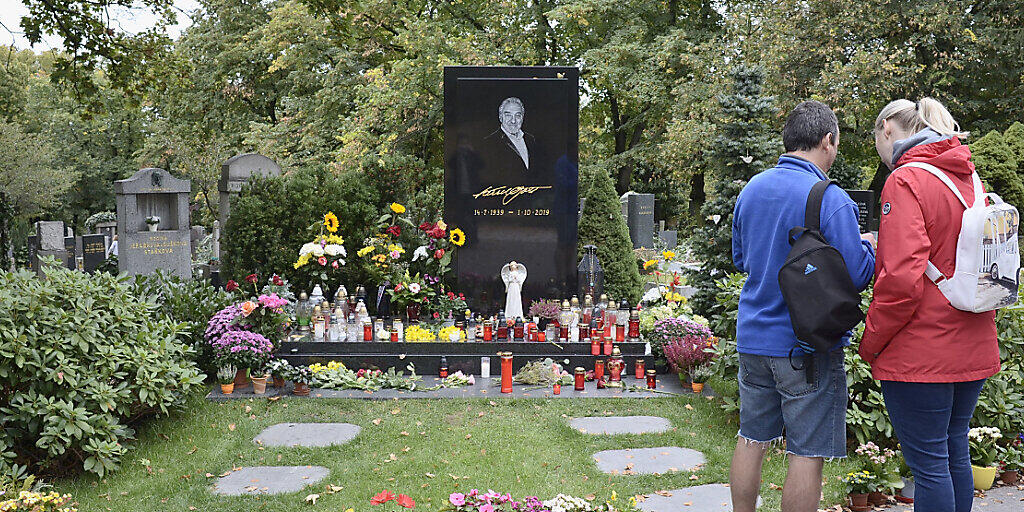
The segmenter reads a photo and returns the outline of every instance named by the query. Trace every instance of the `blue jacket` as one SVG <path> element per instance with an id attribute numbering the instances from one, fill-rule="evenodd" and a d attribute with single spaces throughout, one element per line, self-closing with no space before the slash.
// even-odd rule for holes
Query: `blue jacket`
<path id="1" fill-rule="evenodd" d="M 825 174 L 812 163 L 798 157 L 783 155 L 776 166 L 753 177 L 740 193 L 733 213 L 732 240 L 733 262 L 737 269 L 749 275 L 740 296 L 737 327 L 738 351 L 742 353 L 780 357 L 787 356 L 797 342 L 788 311 L 779 287 L 778 274 L 791 248 L 788 239 L 790 229 L 804 224 L 807 197 L 813 184 L 825 178 Z M 857 206 L 839 186 L 829 186 L 825 193 L 821 213 L 821 230 L 826 240 L 842 254 L 854 284 L 859 289 L 865 288 L 872 278 L 875 264 L 874 251 L 870 243 L 860 239 Z M 842 341 L 843 347 L 849 343 L 848 337 Z"/>

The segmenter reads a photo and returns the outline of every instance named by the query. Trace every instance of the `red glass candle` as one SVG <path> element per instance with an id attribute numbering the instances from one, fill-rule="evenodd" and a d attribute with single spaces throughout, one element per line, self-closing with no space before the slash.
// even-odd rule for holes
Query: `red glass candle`
<path id="1" fill-rule="evenodd" d="M 635 367 L 635 378 L 639 380 L 644 378 L 645 372 L 645 360 L 641 358 L 636 360 Z"/>
<path id="2" fill-rule="evenodd" d="M 579 342 L 583 342 L 589 339 L 590 337 L 589 331 L 589 327 L 588 323 L 581 323 L 579 326 Z"/>
<path id="3" fill-rule="evenodd" d="M 647 370 L 646 374 L 647 384 L 647 389 L 656 389 L 656 371 L 652 369 L 653 370 Z"/>
<path id="4" fill-rule="evenodd" d="M 509 332 L 507 323 L 504 321 L 499 321 L 497 329 L 497 336 L 499 340 L 504 340 L 508 338 L 508 332 Z"/>
<path id="5" fill-rule="evenodd" d="M 517 321 L 514 327 L 514 335 L 515 339 L 524 339 L 524 326 L 522 322 Z"/>
<path id="6" fill-rule="evenodd" d="M 576 367 L 574 371 L 574 390 L 579 391 L 584 390 L 585 378 L 585 372 L 584 368 L 580 367 Z"/>
<path id="7" fill-rule="evenodd" d="M 390 341 L 393 342 L 398 342 L 398 333 L 397 329 L 391 329 L 390 334 Z"/>
<path id="8" fill-rule="evenodd" d="M 512 393 L 512 379 L 513 375 L 512 368 L 512 352 L 500 352 L 499 355 L 501 358 L 501 393 Z"/>
<path id="9" fill-rule="evenodd" d="M 600 355 L 601 349 L 600 339 L 595 337 L 591 339 L 591 353 L 594 357 Z"/>
<path id="10" fill-rule="evenodd" d="M 604 339 L 603 352 L 605 356 L 611 356 L 613 347 L 612 341 L 610 337 L 607 337 Z"/>
<path id="11" fill-rule="evenodd" d="M 556 395 L 560 395 L 561 388 L 561 384 L 557 382 L 556 381 L 553 385 L 553 394 Z"/>
<path id="12" fill-rule="evenodd" d="M 605 331 L 605 325 L 604 321 L 602 317 L 598 316 L 596 320 L 596 330 L 592 330 L 591 335 L 593 337 L 600 337 Z"/>
<path id="13" fill-rule="evenodd" d="M 599 381 L 603 379 L 605 371 L 605 363 L 603 359 L 595 359 L 594 379 Z"/>
<path id="14" fill-rule="evenodd" d="M 640 334 L 639 333 L 639 318 L 631 318 L 629 321 L 629 325 L 628 336 L 632 339 L 639 338 Z"/>
<path id="15" fill-rule="evenodd" d="M 367 322 L 363 326 L 363 335 L 364 341 L 373 341 L 373 325 Z"/>
<path id="16" fill-rule="evenodd" d="M 546 333 L 544 332 L 540 332 L 536 333 L 536 340 L 539 342 L 545 342 L 546 340 Z"/>
<path id="17" fill-rule="evenodd" d="M 493 327 L 490 320 L 484 321 L 483 334 L 483 341 L 492 341 L 493 335 Z"/>
<path id="18" fill-rule="evenodd" d="M 618 324 L 616 327 L 616 331 L 615 338 L 616 342 L 623 342 L 625 338 L 626 325 L 622 324 Z"/>
<path id="19" fill-rule="evenodd" d="M 569 337 L 569 326 L 567 325 L 563 325 L 559 327 L 559 337 L 560 341 L 567 341 Z"/>
<path id="20" fill-rule="evenodd" d="M 609 361 L 610 380 L 614 382 L 621 381 L 622 363 L 619 359 L 614 361 Z"/>

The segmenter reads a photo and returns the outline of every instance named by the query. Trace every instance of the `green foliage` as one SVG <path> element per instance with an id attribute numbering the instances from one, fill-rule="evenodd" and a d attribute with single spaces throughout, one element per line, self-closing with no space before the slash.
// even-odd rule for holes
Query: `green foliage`
<path id="1" fill-rule="evenodd" d="M 1019 179 L 1024 183 L 1024 123 L 1018 122 L 1014 122 L 1004 133 L 1004 139 L 1009 147 L 1017 163 L 1017 174 Z"/>
<path id="2" fill-rule="evenodd" d="M 602 170 L 596 168 L 589 180 L 588 192 L 579 224 L 577 260 L 582 259 L 584 245 L 596 245 L 597 254 L 604 272 L 604 287 L 609 296 L 617 300 L 627 299 L 632 305 L 639 301 L 642 283 L 625 220 L 621 213 L 621 207 L 610 176 Z"/>
<path id="3" fill-rule="evenodd" d="M 710 367 L 711 374 L 721 382 L 730 384 L 715 386 L 716 390 L 722 398 L 722 407 L 726 412 L 735 413 L 739 410 L 738 388 L 736 384 L 739 368 L 736 333 L 739 297 L 746 280 L 746 274 L 732 273 L 725 278 L 719 280 L 715 283 L 717 289 L 715 297 L 716 305 L 710 320 L 710 328 L 719 338 Z"/>
<path id="4" fill-rule="evenodd" d="M 91 215 L 85 220 L 84 226 L 87 233 L 91 233 L 99 223 L 116 222 L 116 214 L 112 211 L 101 211 L 103 212 L 98 212 Z"/>
<path id="5" fill-rule="evenodd" d="M 980 176 L 989 186 L 988 191 L 996 193 L 1005 201 L 1013 205 L 1024 205 L 1024 185 L 1018 172 L 1018 162 L 1004 136 L 996 131 L 992 131 L 970 145 L 972 159 Z"/>
<path id="6" fill-rule="evenodd" d="M 369 283 L 367 273 L 355 262 L 355 253 L 375 225 L 379 199 L 362 174 L 348 172 L 337 176 L 323 168 L 295 171 L 283 176 L 251 181 L 232 203 L 232 210 L 221 240 L 223 264 L 222 275 L 240 282 L 247 274 L 269 275 L 276 272 L 290 281 L 294 290 L 309 290 L 312 286 L 309 273 L 296 272 L 293 265 L 298 257 L 300 247 L 318 233 L 324 215 L 332 210 L 340 220 L 339 234 L 344 237 L 349 261 L 341 273 L 343 283 Z"/>
<path id="7" fill-rule="evenodd" d="M 705 219 L 704 225 L 695 230 L 689 244 L 696 259 L 701 262 L 700 270 L 691 273 L 691 282 L 697 289 L 692 302 L 694 310 L 699 314 L 707 316 L 713 306 L 716 290 L 715 281 L 735 270 L 732 260 L 732 215 L 736 199 L 748 180 L 773 164 L 779 150 L 779 138 L 771 128 L 770 121 L 774 113 L 774 98 L 764 94 L 764 72 L 761 68 L 738 64 L 731 72 L 733 82 L 729 92 L 718 96 L 720 116 L 715 128 L 716 134 L 710 151 L 713 164 L 714 180 L 712 197 L 701 208 L 701 217 Z"/>
<path id="8" fill-rule="evenodd" d="M 179 326 L 155 315 L 155 306 L 134 296 L 127 281 L 103 274 L 90 275 L 49 265 L 42 280 L 26 270 L 0 274 L 0 309 L 8 313 L 0 316 L 0 384 L 4 401 L 0 409 L 0 464 L 4 469 L 15 463 L 28 466 L 34 473 L 43 474 L 84 470 L 102 476 L 116 469 L 126 450 L 125 442 L 135 434 L 131 427 L 143 419 L 164 414 L 184 404 L 187 397 L 201 386 L 203 380 L 190 359 L 189 348 L 176 340 Z"/>
<path id="9" fill-rule="evenodd" d="M 839 154 L 827 174 L 828 178 L 837 182 L 839 186 L 846 190 L 858 190 L 863 188 L 864 172 L 860 167 L 853 165 L 845 155 Z"/>
<path id="10" fill-rule="evenodd" d="M 216 370 L 216 364 L 210 344 L 204 341 L 204 335 L 209 319 L 217 312 L 235 302 L 233 295 L 225 291 L 216 289 L 205 280 L 199 279 L 184 279 L 158 269 L 153 274 L 135 276 L 132 286 L 132 295 L 157 305 L 156 312 L 170 323 L 179 324 L 179 340 L 193 348 L 189 355 L 201 371 L 212 376 Z"/>
<path id="11" fill-rule="evenodd" d="M 1017 433 L 1024 432 L 1024 366 L 1024 306 L 1016 305 L 997 311 L 996 322 L 1000 348 L 1001 371 L 987 379 L 979 399 L 972 422 L 972 426 L 985 427 L 997 427 L 1006 434 L 1009 441 Z"/>

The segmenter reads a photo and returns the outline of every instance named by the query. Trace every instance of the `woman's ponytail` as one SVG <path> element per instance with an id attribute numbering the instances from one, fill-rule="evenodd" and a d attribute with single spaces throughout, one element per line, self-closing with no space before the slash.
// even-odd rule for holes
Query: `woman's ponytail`
<path id="1" fill-rule="evenodd" d="M 968 136 L 969 132 L 961 131 L 959 126 L 947 109 L 938 101 L 928 96 L 915 103 L 905 99 L 899 99 L 891 102 L 884 107 L 876 119 L 875 126 L 876 131 L 882 129 L 885 121 L 895 122 L 901 127 L 911 133 L 916 133 L 926 128 L 930 128 L 941 135 L 963 138 Z"/>

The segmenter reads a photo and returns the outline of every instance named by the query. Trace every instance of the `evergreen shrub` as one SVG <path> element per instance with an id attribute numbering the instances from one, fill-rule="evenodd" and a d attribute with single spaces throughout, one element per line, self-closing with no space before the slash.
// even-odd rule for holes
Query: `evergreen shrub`
<path id="1" fill-rule="evenodd" d="M 616 300 L 626 299 L 632 304 L 638 303 L 641 295 L 642 282 L 625 219 L 621 213 L 621 208 L 610 174 L 600 169 L 587 170 L 591 175 L 581 180 L 581 184 L 585 185 L 587 193 L 578 230 L 578 243 L 577 262 L 582 258 L 584 245 L 593 245 L 597 247 L 597 254 L 604 272 L 604 289 L 609 296 Z"/>
<path id="2" fill-rule="evenodd" d="M 1018 172 L 1018 162 L 1006 140 L 1000 132 L 992 131 L 970 145 L 972 159 L 981 178 L 987 184 L 987 191 L 996 193 L 1005 201 L 1019 208 L 1024 207 L 1024 185 Z"/>

